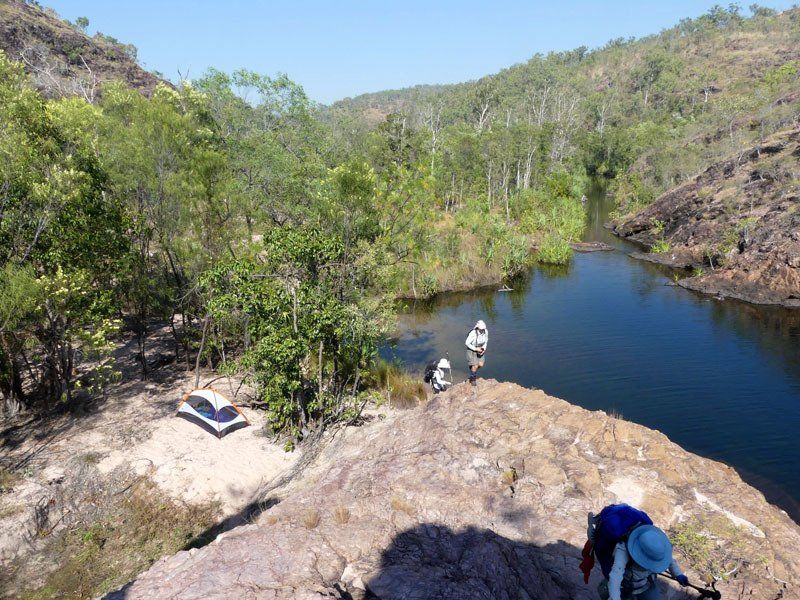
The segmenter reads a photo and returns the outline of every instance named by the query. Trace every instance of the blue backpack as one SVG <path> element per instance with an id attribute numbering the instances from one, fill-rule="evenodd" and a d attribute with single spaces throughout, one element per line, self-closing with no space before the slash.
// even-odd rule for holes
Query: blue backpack
<path id="1" fill-rule="evenodd" d="M 608 578 L 613 564 L 613 553 L 616 545 L 621 541 L 625 541 L 633 530 L 640 525 L 654 525 L 647 513 L 625 504 L 616 504 L 605 507 L 598 516 L 599 521 L 596 525 L 593 544 L 595 556 L 600 564 L 604 577 Z"/>

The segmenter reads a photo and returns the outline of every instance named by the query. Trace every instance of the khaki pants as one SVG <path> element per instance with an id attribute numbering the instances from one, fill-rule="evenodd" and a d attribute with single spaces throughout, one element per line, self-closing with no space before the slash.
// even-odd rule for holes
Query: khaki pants
<path id="1" fill-rule="evenodd" d="M 476 366 L 480 367 L 484 366 L 485 361 L 484 356 L 485 355 L 481 355 L 474 351 L 467 349 L 466 354 L 467 361 L 470 368 Z"/>

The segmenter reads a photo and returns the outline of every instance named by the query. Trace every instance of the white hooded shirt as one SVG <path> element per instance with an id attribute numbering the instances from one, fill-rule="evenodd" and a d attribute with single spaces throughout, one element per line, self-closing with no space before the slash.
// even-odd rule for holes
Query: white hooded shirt
<path id="1" fill-rule="evenodd" d="M 488 345 L 488 329 L 481 332 L 477 328 L 473 328 L 468 335 L 465 343 L 468 348 L 473 351 L 477 351 L 481 348 L 486 349 Z"/>

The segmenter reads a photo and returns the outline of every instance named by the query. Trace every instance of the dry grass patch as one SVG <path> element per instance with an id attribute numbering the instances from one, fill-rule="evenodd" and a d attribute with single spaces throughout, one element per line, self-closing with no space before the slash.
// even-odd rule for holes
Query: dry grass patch
<path id="1" fill-rule="evenodd" d="M 304 526 L 308 529 L 315 529 L 319 524 L 321 520 L 320 513 L 315 509 L 309 509 L 304 513 L 302 521 Z"/>
<path id="2" fill-rule="evenodd" d="M 396 365 L 386 362 L 381 362 L 374 369 L 372 375 L 375 386 L 386 399 L 391 407 L 402 409 L 413 408 L 428 397 L 425 385 L 420 379 L 409 374 Z"/>
<path id="3" fill-rule="evenodd" d="M 413 517 L 416 513 L 416 509 L 412 505 L 406 501 L 402 499 L 396 497 L 391 500 L 390 504 L 393 510 L 404 513 L 408 515 Z"/>
<path id="4" fill-rule="evenodd" d="M 0 507 L 0 520 L 12 517 L 19 514 L 25 510 L 24 505 L 20 504 L 12 504 Z"/>
<path id="5" fill-rule="evenodd" d="M 54 535 L 52 543 L 45 549 L 49 560 L 59 566 L 47 578 L 41 588 L 24 590 L 17 597 L 27 600 L 36 600 L 48 598 L 77 599 L 98 597 L 128 582 L 160 558 L 192 545 L 215 523 L 218 507 L 213 504 L 199 506 L 180 503 L 166 497 L 148 478 L 138 478 L 125 494 L 112 499 L 106 508 L 103 518 L 91 523 L 81 523 L 61 534 Z"/>
<path id="6" fill-rule="evenodd" d="M 340 525 L 343 525 L 349 522 L 351 515 L 349 509 L 342 505 L 339 505 L 334 509 L 333 514 L 335 522 Z"/>
<path id="7" fill-rule="evenodd" d="M 501 476 L 501 480 L 505 485 L 512 486 L 517 482 L 518 476 L 517 472 L 515 468 L 511 468 L 504 471 Z"/>
<path id="8" fill-rule="evenodd" d="M 0 493 L 6 493 L 12 491 L 14 487 L 19 481 L 20 477 L 19 475 L 9 470 L 4 468 L 0 468 Z"/>

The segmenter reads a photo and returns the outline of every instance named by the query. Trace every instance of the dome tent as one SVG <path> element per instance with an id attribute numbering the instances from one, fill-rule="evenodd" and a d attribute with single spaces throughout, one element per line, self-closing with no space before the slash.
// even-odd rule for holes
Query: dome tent
<path id="1" fill-rule="evenodd" d="M 202 427 L 206 430 L 220 438 L 233 431 L 249 425 L 249 421 L 234 404 L 217 391 L 210 388 L 192 390 L 186 394 L 178 408 L 177 415 Z"/>

